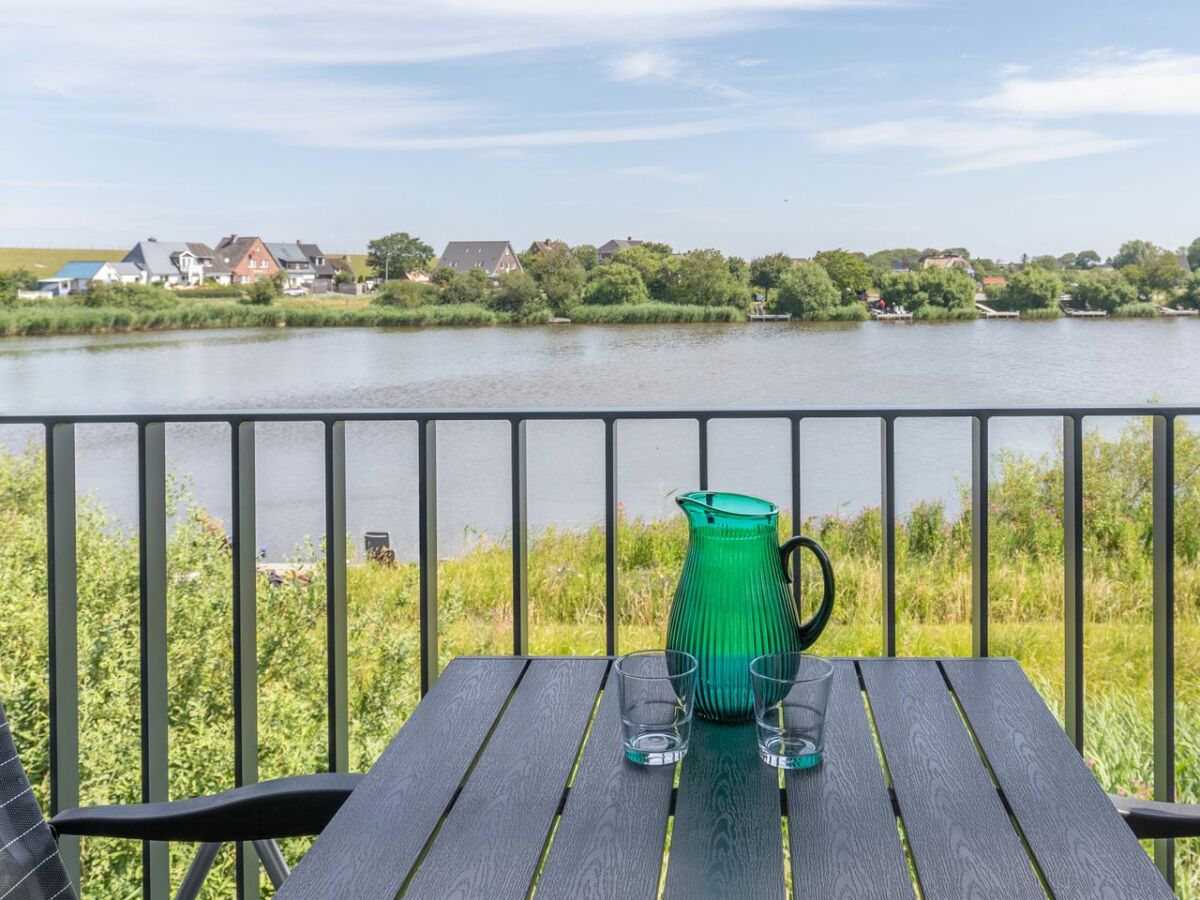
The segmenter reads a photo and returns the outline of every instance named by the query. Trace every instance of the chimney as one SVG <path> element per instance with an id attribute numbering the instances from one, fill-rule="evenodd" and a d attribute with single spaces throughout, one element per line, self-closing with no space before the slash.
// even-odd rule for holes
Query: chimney
<path id="1" fill-rule="evenodd" d="M 627 240 L 629 241 L 633 241 L 632 236 L 627 236 Z"/>

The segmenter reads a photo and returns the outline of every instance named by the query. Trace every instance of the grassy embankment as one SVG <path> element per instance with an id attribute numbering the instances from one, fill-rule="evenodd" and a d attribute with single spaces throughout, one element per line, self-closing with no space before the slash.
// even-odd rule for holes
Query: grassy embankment
<path id="1" fill-rule="evenodd" d="M 1114 440 L 1090 436 L 1085 447 L 1087 759 L 1107 789 L 1146 796 L 1151 779 L 1151 565 L 1148 431 L 1142 426 Z M 232 782 L 230 560 L 223 527 L 192 507 L 171 537 L 169 587 L 171 794 L 181 796 L 214 791 Z M 132 802 L 138 797 L 138 596 L 136 539 L 114 528 L 94 503 L 84 501 L 79 518 L 79 604 L 82 795 L 85 802 Z M 1053 463 L 1005 457 L 995 467 L 990 498 L 991 651 L 1017 657 L 1056 712 L 1062 704 L 1062 568 L 1061 477 Z M 46 801 L 47 769 L 44 464 L 34 455 L 0 458 L 0 582 L 6 586 L 6 615 L 0 619 L 0 691 L 40 798 Z M 325 581 L 319 565 L 310 582 L 272 589 L 260 581 L 258 616 L 260 775 L 265 778 L 321 769 L 325 758 Z M 361 771 L 371 763 L 418 700 L 418 573 L 415 565 L 354 565 L 349 572 L 351 766 Z M 900 520 L 897 537 L 898 644 L 904 655 L 968 654 L 970 649 L 969 513 L 949 517 L 939 504 L 919 504 Z M 579 532 L 546 531 L 535 536 L 529 558 L 531 647 L 535 653 L 602 653 L 605 536 L 599 527 Z M 1197 435 L 1182 429 L 1177 452 L 1177 722 L 1178 790 L 1182 799 L 1200 801 L 1200 452 Z M 441 659 L 465 653 L 503 653 L 510 649 L 511 552 L 505 539 L 478 542 L 468 553 L 439 563 Z M 827 655 L 880 652 L 879 512 L 872 508 L 856 514 L 808 519 L 803 530 L 821 540 L 836 564 L 839 595 L 834 619 L 814 649 Z M 687 540 L 683 522 L 677 517 L 665 522 L 622 521 L 619 542 L 619 639 L 623 648 L 659 646 Z M 128 842 L 89 840 L 83 844 L 87 896 L 124 898 L 138 893 L 141 848 Z M 1200 847 L 1180 843 L 1180 896 L 1200 898 Z M 215 895 L 228 895 L 232 858 L 224 852 L 212 886 Z M 176 884 L 194 848 L 179 846 L 171 851 Z M 817 593 L 815 565 L 802 570 L 809 596 Z M 298 840 L 285 848 L 293 856 L 304 849 Z M 171 504 L 187 502 L 174 490 Z"/>

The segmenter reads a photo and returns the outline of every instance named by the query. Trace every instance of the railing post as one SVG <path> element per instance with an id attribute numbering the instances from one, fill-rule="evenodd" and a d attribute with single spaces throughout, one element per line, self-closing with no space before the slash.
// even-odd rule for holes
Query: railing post
<path id="1" fill-rule="evenodd" d="M 802 485 L 801 448 L 801 436 L 802 418 L 789 420 L 790 444 L 790 478 L 792 521 L 791 531 L 793 536 L 801 534 L 802 525 L 801 515 Z M 800 610 L 802 597 L 801 556 L 798 550 L 792 554 L 792 582 L 793 598 L 798 611 Z"/>
<path id="2" fill-rule="evenodd" d="M 257 633 L 256 610 L 257 564 L 255 485 L 255 424 L 251 421 L 238 421 L 232 424 L 232 451 L 231 464 L 232 482 L 233 652 L 235 785 L 255 784 L 258 775 L 257 694 Z M 259 892 L 259 867 L 256 853 L 250 843 L 238 843 L 237 848 L 237 893 L 239 900 L 257 900 Z"/>
<path id="3" fill-rule="evenodd" d="M 347 567 L 346 498 L 346 456 L 345 421 L 326 421 L 325 426 L 325 533 L 327 660 L 328 744 L 328 765 L 331 772 L 349 772 L 348 706 Z"/>
<path id="4" fill-rule="evenodd" d="M 1153 477 L 1152 481 L 1153 541 L 1153 695 L 1154 800 L 1171 802 L 1175 801 L 1175 661 L 1174 618 L 1175 478 L 1175 416 L 1160 415 L 1153 418 Z M 1164 878 L 1175 888 L 1175 841 L 1159 838 L 1154 845 L 1155 860 Z"/>
<path id="5" fill-rule="evenodd" d="M 159 802 L 168 800 L 168 717 L 167 546 L 165 427 L 160 421 L 138 425 L 140 665 L 142 803 Z M 148 900 L 165 900 L 170 896 L 168 843 L 156 841 L 143 842 L 143 896 Z"/>
<path id="6" fill-rule="evenodd" d="M 1083 416 L 1066 415 L 1063 422 L 1064 549 L 1064 642 L 1065 730 L 1079 751 L 1084 752 L 1084 651 L 1083 492 Z"/>
<path id="7" fill-rule="evenodd" d="M 72 423 L 47 425 L 46 444 L 47 488 L 47 552 L 49 663 L 49 754 L 51 815 L 79 804 L 78 644 L 77 639 L 75 431 Z M 80 846 L 78 837 L 64 835 L 59 844 L 59 851 L 68 874 L 78 893 L 80 883 Z"/>
<path id="8" fill-rule="evenodd" d="M 618 540 L 619 518 L 617 472 L 617 420 L 605 419 L 605 556 L 606 578 L 605 609 L 606 637 L 606 655 L 616 655 L 618 651 L 617 617 L 618 567 Z"/>
<path id="9" fill-rule="evenodd" d="M 709 486 L 709 418 L 697 418 L 698 432 L 698 468 L 699 490 L 708 490 Z"/>
<path id="10" fill-rule="evenodd" d="M 437 457 L 436 420 L 418 421 L 419 562 L 420 658 L 420 680 L 422 696 L 429 691 L 439 674 L 438 601 L 437 470 Z"/>
<path id="11" fill-rule="evenodd" d="M 511 422 L 512 556 L 513 634 L 513 654 L 518 655 L 528 655 L 530 646 L 529 631 L 528 548 L 527 426 L 525 420 L 515 420 Z"/>
<path id="12" fill-rule="evenodd" d="M 985 417 L 977 416 L 972 418 L 972 460 L 971 464 L 972 504 L 971 515 L 972 537 L 972 655 L 978 657 L 988 657 L 988 574 L 989 570 L 988 503 L 989 453 L 988 431 L 989 420 Z"/>
<path id="13" fill-rule="evenodd" d="M 894 419 L 885 417 L 881 419 L 881 551 L 883 654 L 889 657 L 896 656 L 896 592 L 895 569 L 895 466 Z"/>

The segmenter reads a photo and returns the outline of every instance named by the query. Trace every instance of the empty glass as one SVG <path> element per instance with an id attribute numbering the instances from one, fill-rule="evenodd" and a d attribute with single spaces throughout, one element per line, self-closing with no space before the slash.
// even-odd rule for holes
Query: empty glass
<path id="1" fill-rule="evenodd" d="M 672 764 L 682 759 L 687 752 L 693 715 L 697 666 L 697 659 L 687 652 L 668 650 L 648 650 L 631 653 L 621 657 L 615 663 L 621 716 L 624 754 L 629 761 L 644 765 L 661 765 Z"/>
<path id="2" fill-rule="evenodd" d="M 791 769 L 804 769 L 820 764 L 824 745 L 824 726 L 833 666 L 823 658 L 797 652 L 761 655 L 750 663 L 751 684 L 754 701 L 759 753 L 763 761 L 778 768 Z"/>

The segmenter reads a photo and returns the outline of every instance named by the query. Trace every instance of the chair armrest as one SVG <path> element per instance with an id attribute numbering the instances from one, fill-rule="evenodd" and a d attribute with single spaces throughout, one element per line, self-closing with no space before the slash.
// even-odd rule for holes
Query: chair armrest
<path id="1" fill-rule="evenodd" d="M 1195 837 L 1200 835 L 1200 804 L 1175 803 L 1156 801 L 1139 800 L 1133 798 L 1110 795 L 1110 799 L 1138 839 Z"/>
<path id="2" fill-rule="evenodd" d="M 236 788 L 212 796 L 155 803 L 85 807 L 64 810 L 50 820 L 50 826 L 58 834 L 150 840 L 215 843 L 263 840 L 318 835 L 364 776 L 357 774 L 323 773 L 277 779 Z"/>

